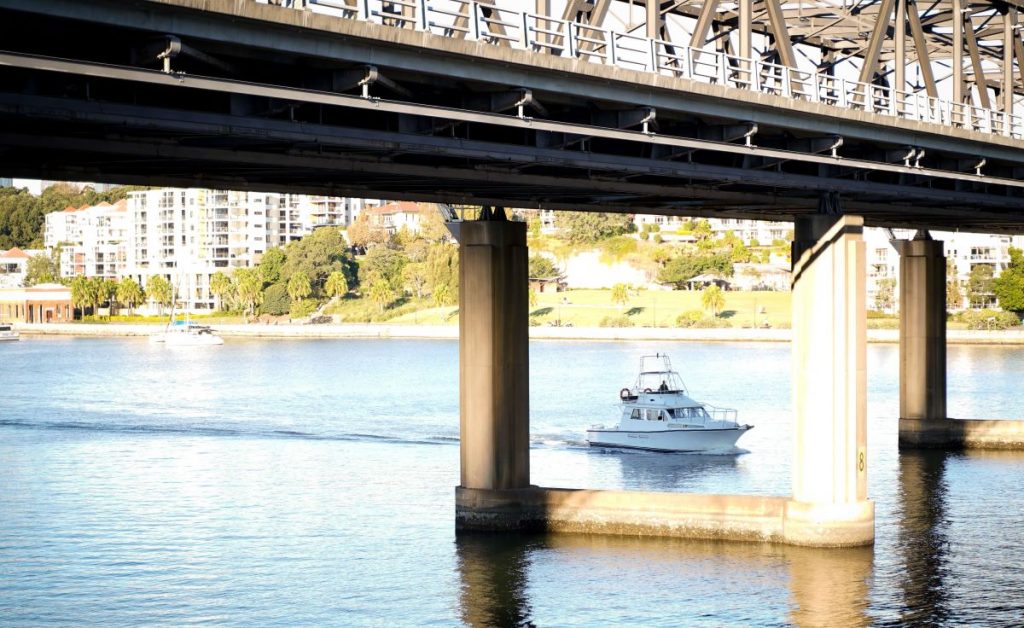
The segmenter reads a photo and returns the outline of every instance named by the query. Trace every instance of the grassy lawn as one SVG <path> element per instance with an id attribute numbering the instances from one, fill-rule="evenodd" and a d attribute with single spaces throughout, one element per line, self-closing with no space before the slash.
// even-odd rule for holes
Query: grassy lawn
<path id="1" fill-rule="evenodd" d="M 575 326 L 597 326 L 604 317 L 627 316 L 635 326 L 650 327 L 675 327 L 677 317 L 684 312 L 695 310 L 710 315 L 703 310 L 700 291 L 668 291 L 646 290 L 631 292 L 628 302 L 623 307 L 611 301 L 611 290 L 574 290 L 565 292 L 538 295 L 537 305 L 531 308 L 531 318 L 544 325 L 554 322 L 560 318 L 563 324 L 570 323 Z M 725 307 L 719 315 L 735 327 L 763 326 L 766 321 L 773 327 L 788 327 L 790 323 L 790 292 L 752 292 L 724 291 Z"/>
<path id="2" fill-rule="evenodd" d="M 533 324 L 548 325 L 557 321 L 579 327 L 596 327 L 604 317 L 627 316 L 635 326 L 675 327 L 676 318 L 684 312 L 692 310 L 703 311 L 700 291 L 649 291 L 631 292 L 629 301 L 622 307 L 611 302 L 611 290 L 573 290 L 559 293 L 539 294 L 536 305 L 530 308 Z M 788 327 L 790 322 L 790 294 L 778 292 L 737 292 L 725 292 L 725 307 L 720 316 L 730 322 L 733 327 L 749 327 L 767 322 L 774 327 Z M 457 307 L 449 307 L 424 309 L 391 318 L 387 322 L 403 324 L 457 324 Z"/>

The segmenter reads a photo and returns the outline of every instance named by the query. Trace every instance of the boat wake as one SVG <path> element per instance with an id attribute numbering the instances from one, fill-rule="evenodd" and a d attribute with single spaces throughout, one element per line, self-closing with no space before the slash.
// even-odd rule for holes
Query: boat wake
<path id="1" fill-rule="evenodd" d="M 366 442 L 383 442 L 403 444 L 447 445 L 458 444 L 458 436 L 438 435 L 426 435 L 422 437 L 405 437 L 388 435 L 346 432 L 314 432 L 270 427 L 197 425 L 192 423 L 138 424 L 110 422 L 101 423 L 69 420 L 41 421 L 0 420 L 0 426 L 23 429 L 74 431 L 109 433 L 249 438 L 287 439 Z"/>

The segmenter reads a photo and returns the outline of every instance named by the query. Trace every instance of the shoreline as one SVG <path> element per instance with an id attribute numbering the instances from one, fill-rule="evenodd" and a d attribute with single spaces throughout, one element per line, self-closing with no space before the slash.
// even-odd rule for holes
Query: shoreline
<path id="1" fill-rule="evenodd" d="M 225 324 L 212 326 L 219 335 L 228 338 L 293 339 L 299 338 L 326 339 L 391 338 L 396 339 L 458 339 L 459 328 L 455 325 L 322 324 L 258 324 Z M 791 329 L 717 328 L 708 329 L 670 328 L 529 327 L 530 339 L 641 341 L 655 340 L 693 342 L 790 342 Z M 51 323 L 47 324 L 15 324 L 15 328 L 25 336 L 130 337 L 148 336 L 159 328 L 160 324 L 78 323 Z M 948 330 L 946 344 L 987 345 L 1024 345 L 1024 330 L 983 331 L 967 330 Z M 899 329 L 868 329 L 867 342 L 895 344 L 899 343 Z"/>

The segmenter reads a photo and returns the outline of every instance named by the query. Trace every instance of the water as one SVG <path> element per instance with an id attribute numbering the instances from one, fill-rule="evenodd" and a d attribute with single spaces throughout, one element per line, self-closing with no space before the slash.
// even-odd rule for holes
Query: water
<path id="1" fill-rule="evenodd" d="M 172 349 L 133 339 L 28 339 L 0 347 L 0 623 L 13 626 L 50 624 L 437 625 L 870 625 L 1011 625 L 1024 623 L 1022 542 L 1024 455 L 1013 453 L 897 453 L 897 347 L 869 346 L 869 494 L 876 502 L 876 546 L 840 552 L 753 544 L 574 536 L 454 536 L 454 487 L 458 482 L 458 355 L 456 342 L 399 340 L 231 341 L 216 349 Z M 791 401 L 788 345 L 756 344 L 537 342 L 531 344 L 532 480 L 546 486 L 781 495 L 790 493 Z M 639 355 L 667 349 L 696 397 L 739 409 L 741 420 L 757 425 L 739 443 L 749 454 L 702 456 L 591 451 L 584 446 L 582 430 L 592 422 L 615 421 L 617 390 L 632 381 Z M 1024 417 L 1016 386 L 1024 374 L 1024 349 L 996 347 L 949 347 L 949 414 L 970 418 Z"/>

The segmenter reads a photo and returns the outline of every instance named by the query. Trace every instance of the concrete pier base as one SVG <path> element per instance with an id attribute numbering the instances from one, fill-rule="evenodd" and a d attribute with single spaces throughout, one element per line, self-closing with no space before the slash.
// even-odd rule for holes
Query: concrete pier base
<path id="1" fill-rule="evenodd" d="M 870 545 L 874 538 L 874 504 L 867 501 L 838 506 L 812 505 L 793 501 L 785 497 L 559 489 L 532 486 L 524 489 L 506 490 L 456 489 L 456 526 L 459 531 L 507 531 L 560 532 L 611 535 L 671 537 L 697 539 L 779 543 L 821 547 L 841 547 Z"/>
<path id="2" fill-rule="evenodd" d="M 904 448 L 941 449 L 985 449 L 1024 450 L 1024 421 L 1016 420 L 974 420 L 944 418 L 940 419 L 899 419 L 899 447 Z"/>

